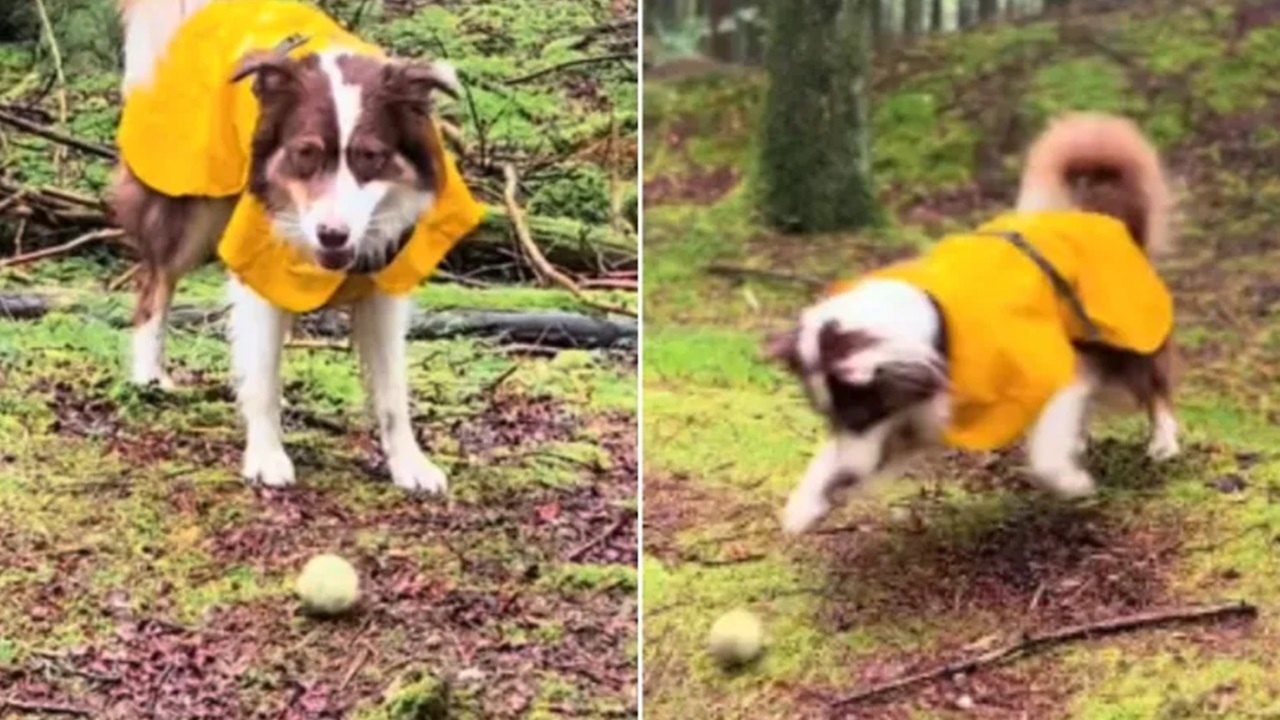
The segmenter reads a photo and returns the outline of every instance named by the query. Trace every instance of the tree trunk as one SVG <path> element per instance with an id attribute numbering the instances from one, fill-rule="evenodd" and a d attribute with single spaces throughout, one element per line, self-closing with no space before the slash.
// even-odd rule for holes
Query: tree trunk
<path id="1" fill-rule="evenodd" d="M 908 36 L 917 36 L 923 34 L 924 30 L 925 10 L 925 4 L 927 0 L 904 0 L 904 33 Z"/>
<path id="2" fill-rule="evenodd" d="M 824 232 L 859 228 L 875 220 L 874 194 L 871 181 L 867 78 L 870 62 L 870 0 L 770 0 L 771 32 L 765 59 L 771 81 L 766 99 L 761 161 L 762 199 L 765 218 L 776 227 L 801 232 Z"/>
<path id="3" fill-rule="evenodd" d="M 958 9 L 958 29 L 966 29 L 971 27 L 975 24 L 976 18 L 976 0 L 958 0 L 959 4 Z"/>
<path id="4" fill-rule="evenodd" d="M 978 17 L 981 22 L 986 22 L 995 18 L 999 12 L 999 4 L 998 0 L 978 0 Z"/>
<path id="5" fill-rule="evenodd" d="M 930 28 L 932 32 L 937 33 L 945 30 L 944 23 L 944 7 L 943 0 L 932 0 L 931 7 L 931 11 Z"/>
<path id="6" fill-rule="evenodd" d="M 709 0 L 708 7 L 710 38 L 710 54 L 714 59 L 724 62 L 733 62 L 735 59 L 733 55 L 733 33 L 724 28 L 725 21 L 730 17 L 733 7 L 733 0 Z"/>

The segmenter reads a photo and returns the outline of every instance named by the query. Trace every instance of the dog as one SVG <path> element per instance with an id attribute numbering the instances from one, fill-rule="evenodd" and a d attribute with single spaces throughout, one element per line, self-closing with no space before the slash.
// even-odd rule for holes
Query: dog
<path id="1" fill-rule="evenodd" d="M 117 138 L 121 156 L 109 197 L 115 220 L 136 244 L 140 267 L 132 340 L 132 382 L 173 387 L 164 369 L 164 325 L 178 280 L 215 253 L 228 269 L 229 319 L 233 378 L 246 433 L 242 475 L 249 482 L 277 488 L 295 483 L 295 469 L 282 444 L 280 366 L 283 343 L 294 315 L 324 307 L 349 306 L 352 332 L 393 483 L 410 491 L 443 492 L 447 477 L 423 454 L 412 428 L 405 354 L 411 290 L 428 277 L 451 247 L 476 227 L 483 215 L 443 146 L 432 115 L 437 93 L 458 97 L 459 77 L 448 62 L 402 62 L 348 33 L 322 11 L 296 0 L 119 0 L 124 36 L 123 109 Z"/>
<path id="2" fill-rule="evenodd" d="M 1029 147 L 1015 209 L 969 232 L 946 237 L 921 256 L 834 285 L 825 297 L 807 307 L 791 330 L 768 337 L 764 351 L 798 378 L 812 407 L 825 418 L 829 433 L 781 512 L 784 531 L 796 535 L 812 529 L 853 487 L 893 475 L 914 457 L 940 445 L 975 451 L 994 450 L 1025 437 L 1033 482 L 1065 499 L 1089 496 L 1096 482 L 1079 462 L 1086 445 L 1087 410 L 1104 394 L 1136 400 L 1148 413 L 1152 430 L 1147 452 L 1155 460 L 1168 460 L 1180 452 L 1174 403 L 1173 301 L 1150 259 L 1171 247 L 1172 194 L 1158 152 L 1135 124 L 1126 118 L 1102 113 L 1073 113 L 1055 119 Z"/>

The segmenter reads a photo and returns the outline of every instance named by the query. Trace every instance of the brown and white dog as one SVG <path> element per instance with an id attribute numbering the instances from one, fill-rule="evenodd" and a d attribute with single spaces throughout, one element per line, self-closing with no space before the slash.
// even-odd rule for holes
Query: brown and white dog
<path id="1" fill-rule="evenodd" d="M 947 351 L 949 326 L 932 296 L 907 282 L 872 278 L 806 308 L 793 330 L 770 337 L 765 350 L 798 377 L 813 408 L 827 419 L 828 436 L 791 495 L 781 517 L 785 531 L 796 535 L 812 528 L 844 497 L 843 490 L 890 476 L 923 451 L 941 446 L 955 405 L 950 395 Z M 1113 116 L 1079 113 L 1052 124 L 1030 147 L 1014 214 L 1064 210 L 1088 211 L 1119 220 L 1146 256 L 1168 248 L 1172 199 L 1157 152 L 1132 122 Z M 1048 398 L 1025 435 L 1033 481 L 1062 497 L 1091 495 L 1095 482 L 1078 460 L 1085 446 L 1088 404 L 1106 391 L 1135 399 L 1148 411 L 1153 430 L 1147 454 L 1154 459 L 1169 459 L 1180 451 L 1172 398 L 1174 347 L 1168 339 L 1152 353 L 1140 354 L 1093 342 L 1073 342 L 1075 379 Z M 968 291 L 981 296 L 990 274 L 975 272 L 957 281 Z"/>
<path id="2" fill-rule="evenodd" d="M 436 89 L 456 96 L 457 77 L 449 64 L 394 63 L 376 56 L 324 51 L 293 58 L 261 52 L 246 56 L 242 74 L 251 78 L 262 108 L 256 123 L 245 191 L 259 198 L 276 233 L 321 267 L 337 271 L 384 267 L 417 220 L 433 206 L 442 148 L 422 141 L 420 129 Z M 239 197 L 171 196 L 147 185 L 122 161 L 112 191 L 112 205 L 117 222 L 136 240 L 141 268 L 133 331 L 132 380 L 140 384 L 172 385 L 163 365 L 166 316 L 179 278 L 210 258 L 230 219 Z M 242 473 L 247 481 L 275 487 L 293 484 L 296 470 L 281 441 L 281 351 L 292 317 L 232 276 L 229 285 L 233 375 L 247 434 Z M 393 482 L 407 490 L 437 492 L 446 488 L 445 474 L 422 453 L 412 427 L 405 353 L 410 304 L 408 296 L 393 296 L 376 291 L 351 306 L 353 343 L 359 354 Z M 170 44 L 190 17 L 213 3 L 238 0 L 120 0 L 125 40 L 124 96 L 147 86 L 175 49 Z M 210 142 L 196 135 L 202 128 L 177 128 L 155 142 Z M 209 134 L 231 135 L 214 117 L 200 126 Z"/>

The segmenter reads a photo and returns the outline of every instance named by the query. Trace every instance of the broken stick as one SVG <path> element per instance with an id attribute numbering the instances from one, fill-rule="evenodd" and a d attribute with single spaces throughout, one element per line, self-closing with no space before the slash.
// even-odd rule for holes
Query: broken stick
<path id="1" fill-rule="evenodd" d="M 1066 627 L 1043 633 L 1027 633 L 1015 642 L 991 650 L 974 657 L 949 663 L 933 670 L 908 675 L 873 686 L 830 701 L 830 707 L 844 707 L 867 701 L 892 692 L 960 673 L 967 673 L 976 668 L 994 665 L 1017 656 L 1047 649 L 1071 641 L 1175 623 L 1196 622 L 1234 618 L 1254 618 L 1257 613 L 1256 607 L 1246 602 L 1240 601 L 1213 606 L 1184 608 L 1148 612 Z"/>
<path id="2" fill-rule="evenodd" d="M 515 199 L 515 195 L 518 183 L 518 176 L 513 165 L 507 162 L 504 166 L 505 183 L 504 196 L 505 204 L 517 237 L 539 275 L 552 280 L 569 291 L 585 305 L 607 312 L 635 317 L 637 313 L 627 308 L 597 302 L 587 297 L 575 281 L 551 265 L 533 240 L 525 221 L 524 212 Z"/>
<path id="3" fill-rule="evenodd" d="M 86 244 L 109 239 L 119 239 L 123 237 L 123 232 L 118 229 L 109 228 L 86 233 L 66 243 L 56 246 L 42 249 L 0 260 L 0 268 L 12 267 L 67 253 Z"/>

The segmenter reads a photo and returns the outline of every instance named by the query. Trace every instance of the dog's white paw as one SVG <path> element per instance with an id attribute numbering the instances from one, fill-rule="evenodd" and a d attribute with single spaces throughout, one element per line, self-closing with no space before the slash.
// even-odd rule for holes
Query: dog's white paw
<path id="1" fill-rule="evenodd" d="M 402 451 L 388 456 L 388 465 L 392 479 L 395 485 L 411 492 L 442 493 L 447 489 L 447 478 L 444 472 L 427 458 L 418 448 L 407 451 Z"/>
<path id="2" fill-rule="evenodd" d="M 293 463 L 282 447 L 265 445 L 252 445 L 245 450 L 242 476 L 247 482 L 275 488 L 291 486 L 295 481 L 295 471 Z"/>
<path id="3" fill-rule="evenodd" d="M 1147 448 L 1147 456 L 1154 461 L 1164 461 L 1172 459 L 1180 453 L 1180 446 L 1176 434 L 1171 432 L 1157 432 L 1152 438 Z"/>
<path id="4" fill-rule="evenodd" d="M 1045 479 L 1045 484 L 1047 488 L 1063 499 L 1074 499 L 1087 497 L 1093 495 L 1096 490 L 1096 484 L 1090 473 L 1082 469 L 1076 468 L 1053 475 Z"/>
<path id="5" fill-rule="evenodd" d="M 800 535 L 810 530 L 827 515 L 830 510 L 830 504 L 820 496 L 807 493 L 793 493 L 786 504 L 781 519 L 784 532 L 790 535 Z"/>

